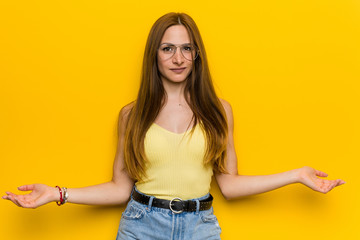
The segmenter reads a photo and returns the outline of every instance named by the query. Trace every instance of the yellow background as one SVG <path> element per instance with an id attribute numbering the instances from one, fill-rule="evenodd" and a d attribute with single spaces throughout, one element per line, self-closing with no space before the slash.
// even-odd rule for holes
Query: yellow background
<path id="1" fill-rule="evenodd" d="M 144 45 L 150 28 L 157 18 L 170 11 L 185 12 L 191 15 L 197 23 L 205 44 L 215 85 L 220 96 L 232 104 L 235 120 L 235 139 L 240 174 L 248 175 L 272 174 L 308 165 L 327 172 L 330 179 L 343 178 L 347 183 L 325 195 L 311 190 L 298 183 L 270 192 L 233 201 L 225 201 L 213 181 L 212 192 L 215 197 L 214 208 L 223 231 L 223 240 L 240 239 L 360 239 L 357 221 L 360 213 L 359 168 L 360 38 L 360 2 L 356 0 L 318 0 L 200 1 L 45 1 L 38 1 L 0 1 L 0 192 L 11 191 L 18 192 L 16 186 L 33 183 L 43 183 L 53 186 L 81 187 L 105 182 L 111 179 L 113 159 L 115 154 L 117 115 L 122 106 L 134 99 L 137 93 Z M 0 200 L 0 238 L 13 240 L 24 239 L 115 239 L 123 206 L 90 206 L 70 204 L 59 207 L 54 203 L 35 209 L 21 209 L 8 201 Z"/>

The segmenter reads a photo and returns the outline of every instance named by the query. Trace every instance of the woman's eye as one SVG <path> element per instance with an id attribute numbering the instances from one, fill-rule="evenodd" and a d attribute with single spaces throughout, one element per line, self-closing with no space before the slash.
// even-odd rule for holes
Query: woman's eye
<path id="1" fill-rule="evenodd" d="M 192 50 L 191 46 L 185 46 L 184 45 L 183 50 L 191 52 L 189 51 L 193 51 Z"/>
<path id="2" fill-rule="evenodd" d="M 172 48 L 168 46 L 169 47 L 164 47 L 163 46 L 162 51 L 167 52 L 171 52 L 172 50 Z"/>

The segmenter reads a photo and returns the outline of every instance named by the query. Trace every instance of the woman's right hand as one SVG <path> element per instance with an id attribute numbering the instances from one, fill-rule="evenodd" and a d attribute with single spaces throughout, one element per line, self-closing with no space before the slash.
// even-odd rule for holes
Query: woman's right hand
<path id="1" fill-rule="evenodd" d="M 18 187 L 18 190 L 23 191 L 31 191 L 30 193 L 23 195 L 13 194 L 15 193 L 10 192 L 6 192 L 7 195 L 6 195 L 1 198 L 8 200 L 10 200 L 15 204 L 20 207 L 27 208 L 35 208 L 53 201 L 59 201 L 60 196 L 59 194 L 59 190 L 56 188 L 43 184 L 32 184 L 28 185 L 25 185 Z"/>

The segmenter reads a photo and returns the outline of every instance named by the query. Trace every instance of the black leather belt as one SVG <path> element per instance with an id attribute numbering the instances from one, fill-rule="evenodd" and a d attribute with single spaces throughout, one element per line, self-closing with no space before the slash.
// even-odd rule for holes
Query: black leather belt
<path id="1" fill-rule="evenodd" d="M 160 199 L 158 198 L 153 198 L 152 205 L 154 207 L 169 209 L 174 213 L 180 213 L 184 211 L 187 212 L 192 212 L 196 211 L 197 207 L 196 201 L 192 200 L 188 200 L 184 201 L 183 200 L 179 198 L 175 198 L 171 200 Z M 143 204 L 148 205 L 150 200 L 150 197 L 140 193 L 135 190 L 134 190 L 132 194 L 132 198 L 136 201 Z M 210 194 L 208 198 L 201 200 L 199 200 L 200 205 L 199 210 L 207 210 L 211 208 L 213 199 L 213 196 Z"/>

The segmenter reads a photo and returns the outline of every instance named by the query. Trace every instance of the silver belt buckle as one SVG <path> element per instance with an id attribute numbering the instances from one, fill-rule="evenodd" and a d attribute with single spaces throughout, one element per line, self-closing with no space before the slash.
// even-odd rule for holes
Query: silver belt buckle
<path id="1" fill-rule="evenodd" d="M 174 213 L 176 214 L 180 213 L 184 211 L 184 205 L 182 206 L 183 208 L 181 210 L 177 211 L 172 208 L 172 204 L 174 200 L 177 200 L 182 202 L 184 201 L 180 198 L 176 197 L 177 198 L 174 198 L 170 201 L 169 206 L 170 210 Z"/>

